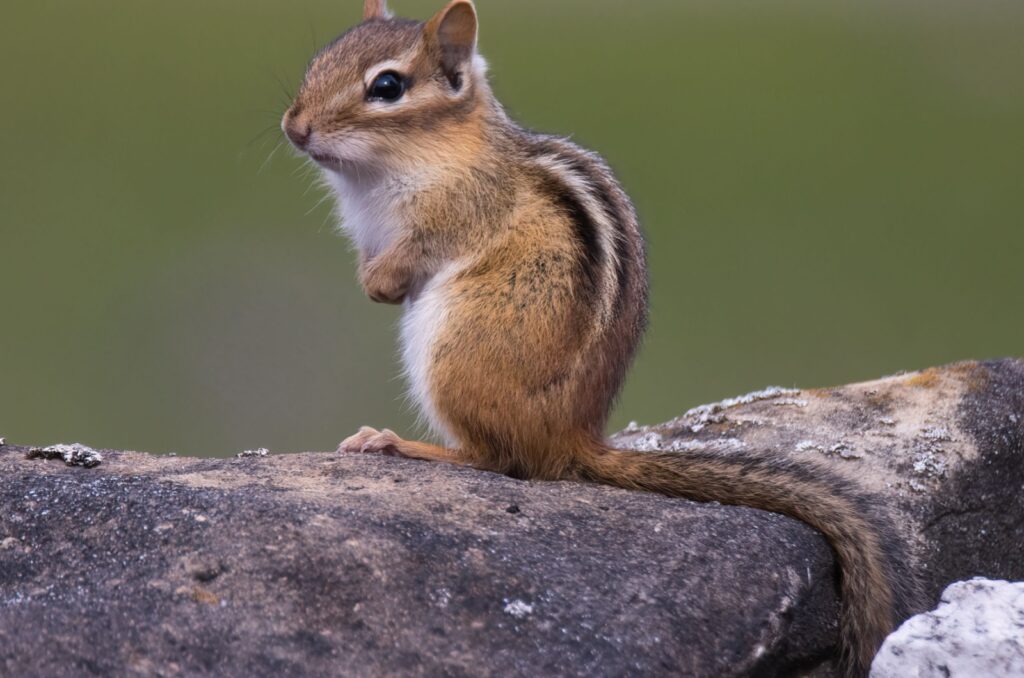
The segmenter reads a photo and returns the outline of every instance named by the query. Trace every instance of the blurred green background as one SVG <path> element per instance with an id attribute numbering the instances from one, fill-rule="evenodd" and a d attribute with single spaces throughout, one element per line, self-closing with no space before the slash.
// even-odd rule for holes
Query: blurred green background
<path id="1" fill-rule="evenodd" d="M 482 50 L 491 62 L 496 91 L 516 118 L 533 127 L 566 134 L 607 156 L 638 205 L 649 239 L 653 289 L 652 329 L 611 424 L 663 421 L 696 404 L 771 384 L 814 386 L 854 381 L 955 360 L 1024 353 L 1024 3 L 1017 1 L 745 1 L 479 0 Z M 277 451 L 331 448 L 362 423 L 414 433 L 395 359 L 397 309 L 371 304 L 361 296 L 347 244 L 332 232 L 331 209 L 303 163 L 279 143 L 278 121 L 313 49 L 358 19 L 360 0 L 249 1 L 6 0 L 0 33 L 0 435 L 21 443 L 80 441 L 97 446 L 216 456 L 262 445 Z M 425 19 L 442 1 L 392 0 L 399 13 Z"/>

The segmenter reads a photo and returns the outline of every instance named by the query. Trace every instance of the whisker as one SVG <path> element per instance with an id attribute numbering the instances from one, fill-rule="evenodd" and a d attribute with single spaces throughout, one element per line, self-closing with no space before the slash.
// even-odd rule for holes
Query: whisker
<path id="1" fill-rule="evenodd" d="M 318 170 L 312 162 L 308 160 L 303 166 L 304 172 L 302 176 L 302 179 L 308 182 L 306 189 L 303 192 L 303 198 L 314 188 L 319 187 L 314 173 Z M 312 179 L 310 175 L 314 175 Z"/>
<path id="2" fill-rule="evenodd" d="M 277 72 L 273 72 L 272 74 L 275 79 L 280 87 L 280 91 L 283 95 L 289 104 L 295 99 L 294 95 L 285 83 L 285 81 L 279 76 Z"/>
<path id="3" fill-rule="evenodd" d="M 330 196 L 329 194 L 325 193 L 305 214 L 304 216 L 308 216 L 321 206 Z"/>
<path id="4" fill-rule="evenodd" d="M 255 143 L 268 134 L 280 128 L 276 124 L 268 125 L 268 126 L 258 133 L 249 141 L 245 144 L 246 148 L 250 147 Z"/>
<path id="5" fill-rule="evenodd" d="M 254 109 L 254 113 L 267 116 L 271 119 L 278 123 L 283 115 L 283 109 L 276 109 L 272 110 L 268 109 Z M 287 108 L 287 105 L 284 107 Z"/>
<path id="6" fill-rule="evenodd" d="M 279 140 L 263 162 L 260 166 L 257 171 L 257 175 L 261 174 L 268 164 L 270 163 L 274 156 L 280 148 L 283 142 L 282 140 Z"/>
<path id="7" fill-rule="evenodd" d="M 310 32 L 311 44 L 311 54 L 316 54 L 318 50 L 318 41 L 316 35 L 315 25 L 313 22 L 312 18 L 310 18 L 308 24 Z"/>

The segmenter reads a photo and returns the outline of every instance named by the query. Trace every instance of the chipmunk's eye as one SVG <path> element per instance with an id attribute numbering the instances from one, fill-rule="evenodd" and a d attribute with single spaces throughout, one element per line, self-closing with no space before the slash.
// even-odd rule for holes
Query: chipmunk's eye
<path id="1" fill-rule="evenodd" d="M 386 71 L 376 76 L 372 82 L 367 92 L 367 96 L 368 100 L 391 102 L 396 101 L 401 98 L 405 91 L 406 85 L 402 77 L 397 73 L 393 71 Z"/>

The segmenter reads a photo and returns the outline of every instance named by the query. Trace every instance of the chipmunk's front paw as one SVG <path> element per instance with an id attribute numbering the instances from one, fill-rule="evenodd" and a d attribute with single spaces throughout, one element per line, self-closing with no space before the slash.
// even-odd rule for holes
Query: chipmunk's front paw
<path id="1" fill-rule="evenodd" d="M 361 275 L 361 281 L 366 293 L 375 303 L 399 304 L 405 299 L 409 288 L 409 274 L 401 268 L 393 266 L 389 260 L 376 260 L 366 265 Z"/>
<path id="2" fill-rule="evenodd" d="M 367 294 L 371 300 L 377 303 L 392 304 L 401 304 L 405 299 L 408 289 L 404 286 L 395 286 L 390 288 L 386 288 L 366 289 Z"/>
<path id="3" fill-rule="evenodd" d="M 402 456 L 399 448 L 403 440 L 392 431 L 385 429 L 379 431 L 373 428 L 364 426 L 354 435 L 342 441 L 338 448 L 338 452 L 347 453 L 381 454 L 391 456 Z"/>

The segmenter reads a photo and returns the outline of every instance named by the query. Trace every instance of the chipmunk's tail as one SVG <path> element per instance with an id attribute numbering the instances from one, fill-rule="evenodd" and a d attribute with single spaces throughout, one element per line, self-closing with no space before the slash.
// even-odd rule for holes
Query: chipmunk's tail
<path id="1" fill-rule="evenodd" d="M 903 617 L 917 611 L 917 583 L 900 541 L 884 518 L 879 517 L 869 498 L 836 474 L 817 465 L 798 463 L 771 454 L 655 453 L 615 450 L 603 446 L 579 456 L 579 472 L 584 479 L 604 484 L 695 500 L 753 507 L 783 514 L 801 520 L 823 533 L 836 554 L 840 572 L 841 616 L 841 664 L 847 676 L 866 676 L 878 647 Z"/>

